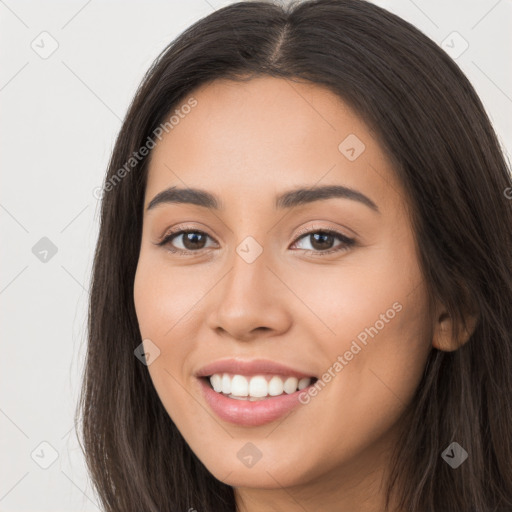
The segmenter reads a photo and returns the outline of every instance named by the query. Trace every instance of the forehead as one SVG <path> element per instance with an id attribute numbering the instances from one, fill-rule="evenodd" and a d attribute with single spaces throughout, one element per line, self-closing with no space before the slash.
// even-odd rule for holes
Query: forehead
<path id="1" fill-rule="evenodd" d="M 388 160 L 367 126 L 340 98 L 325 87 L 309 83 L 300 83 L 285 79 L 262 77 L 243 82 L 224 80 L 216 80 L 195 90 L 175 107 L 172 128 L 167 130 L 152 152 L 147 183 L 145 206 L 160 191 L 171 186 L 206 188 L 229 202 L 254 200 L 257 205 L 283 190 L 296 186 L 306 186 L 338 184 L 360 190 L 381 204 L 399 199 L 397 194 L 400 189 Z M 182 108 L 187 104 L 194 104 L 193 108 Z"/>

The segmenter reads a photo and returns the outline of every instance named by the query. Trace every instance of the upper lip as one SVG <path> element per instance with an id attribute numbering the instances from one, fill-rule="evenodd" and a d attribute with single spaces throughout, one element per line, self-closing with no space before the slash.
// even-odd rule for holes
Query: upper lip
<path id="1" fill-rule="evenodd" d="M 313 377 L 312 373 L 305 373 L 299 370 L 270 360 L 262 359 L 243 360 L 239 359 L 222 359 L 203 366 L 194 374 L 198 377 L 207 377 L 214 374 L 225 373 L 244 375 L 252 375 L 265 374 L 293 376 L 299 378 Z"/>

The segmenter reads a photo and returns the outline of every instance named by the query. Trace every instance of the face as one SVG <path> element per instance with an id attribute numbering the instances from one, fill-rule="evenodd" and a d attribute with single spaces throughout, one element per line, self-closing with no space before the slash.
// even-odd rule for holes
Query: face
<path id="1" fill-rule="evenodd" d="M 426 316 L 426 291 L 420 270 L 406 197 L 383 151 L 371 131 L 340 98 L 321 86 L 271 78 L 259 78 L 244 82 L 218 80 L 196 90 L 192 95 L 196 102 L 158 142 L 152 153 L 145 196 L 142 242 L 134 286 L 135 304 L 140 331 L 149 359 L 148 370 L 162 404 L 193 451 L 215 477 L 234 487 L 268 489 L 355 480 L 384 461 L 384 453 L 396 440 L 396 428 L 419 383 L 431 345 L 431 329 Z M 214 196 L 215 201 L 202 203 L 184 188 L 200 189 Z M 287 194 L 297 189 L 307 189 L 301 194 Z M 320 194 L 319 187 L 331 187 Z"/>

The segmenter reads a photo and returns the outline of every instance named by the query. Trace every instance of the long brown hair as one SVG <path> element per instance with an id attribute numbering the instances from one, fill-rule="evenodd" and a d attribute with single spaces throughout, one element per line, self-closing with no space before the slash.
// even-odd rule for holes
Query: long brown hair
<path id="1" fill-rule="evenodd" d="M 226 6 L 195 23 L 166 47 L 145 75 L 125 118 L 108 167 L 102 200 L 100 230 L 94 260 L 88 322 L 88 345 L 82 392 L 77 409 L 87 467 L 106 512 L 182 511 L 194 508 L 202 512 L 235 512 L 234 489 L 216 479 L 193 453 L 162 406 L 146 368 L 133 354 L 141 339 L 134 306 L 133 285 L 141 242 L 143 205 L 148 163 L 148 156 L 126 165 L 176 106 L 201 85 L 218 78 L 240 80 L 263 75 L 322 84 L 348 103 L 364 120 L 389 157 L 413 207 L 411 216 L 431 305 L 436 297 L 446 306 L 451 317 L 463 321 L 467 312 L 478 312 L 478 323 L 467 344 L 449 353 L 432 348 L 426 368 L 408 412 L 402 441 L 395 451 L 387 496 L 394 490 L 400 498 L 400 507 L 409 512 L 490 512 L 512 510 L 512 186 L 510 170 L 485 109 L 467 78 L 447 54 L 411 24 L 383 9 L 363 0 L 314 0 L 281 5 L 269 2 L 240 2 Z M 468 451 L 468 460 L 453 470 L 440 455 L 454 441 Z"/>

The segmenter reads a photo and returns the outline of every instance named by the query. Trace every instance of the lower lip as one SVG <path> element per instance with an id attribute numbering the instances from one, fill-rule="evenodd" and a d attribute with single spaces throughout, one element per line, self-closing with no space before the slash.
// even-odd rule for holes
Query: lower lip
<path id="1" fill-rule="evenodd" d="M 259 426 L 269 423 L 278 419 L 301 403 L 299 400 L 299 394 L 306 392 L 311 385 L 299 391 L 289 394 L 285 394 L 257 401 L 241 400 L 229 398 L 224 395 L 213 390 L 205 379 L 199 378 L 202 392 L 205 399 L 211 408 L 222 420 L 242 426 Z"/>

